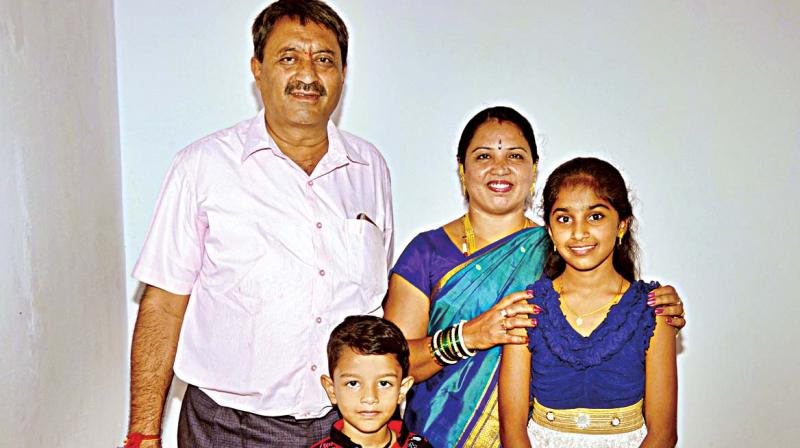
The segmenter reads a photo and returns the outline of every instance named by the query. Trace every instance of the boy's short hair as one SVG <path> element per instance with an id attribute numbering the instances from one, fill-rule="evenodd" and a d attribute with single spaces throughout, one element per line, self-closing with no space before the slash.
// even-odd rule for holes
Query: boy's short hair
<path id="1" fill-rule="evenodd" d="M 409 348 L 406 339 L 399 328 L 388 320 L 374 316 L 366 315 L 348 317 L 334 329 L 330 337 L 327 347 L 328 362 L 330 375 L 332 378 L 343 348 L 347 347 L 361 355 L 383 355 L 390 354 L 395 356 L 401 367 L 403 377 L 407 376 L 409 368 Z"/>

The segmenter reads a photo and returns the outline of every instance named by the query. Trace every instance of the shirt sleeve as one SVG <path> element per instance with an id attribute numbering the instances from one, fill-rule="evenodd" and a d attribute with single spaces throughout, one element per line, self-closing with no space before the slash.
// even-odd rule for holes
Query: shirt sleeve
<path id="1" fill-rule="evenodd" d="M 156 205 L 155 211 L 139 258 L 132 275 L 141 282 L 161 288 L 175 294 L 187 295 L 191 292 L 201 266 L 203 254 L 203 242 L 207 226 L 198 211 L 197 190 L 190 153 L 187 149 L 178 154 L 172 164 L 163 183 Z"/>
<path id="2" fill-rule="evenodd" d="M 399 257 L 391 272 L 402 277 L 422 292 L 425 296 L 430 297 L 431 290 L 430 269 L 430 246 L 426 241 L 423 234 L 418 234 L 408 245 L 403 251 Z"/>
<path id="3" fill-rule="evenodd" d="M 383 236 L 384 246 L 387 258 L 387 262 L 386 266 L 392 266 L 394 255 L 394 244 L 393 221 L 393 206 L 391 190 L 391 175 L 387 166 L 385 169 L 384 183 L 383 188 L 384 188 L 385 220 L 383 229 Z"/>

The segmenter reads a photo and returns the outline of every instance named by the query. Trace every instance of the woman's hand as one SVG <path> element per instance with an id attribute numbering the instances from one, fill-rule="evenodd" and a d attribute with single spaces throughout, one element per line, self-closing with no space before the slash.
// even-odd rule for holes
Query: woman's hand
<path id="1" fill-rule="evenodd" d="M 526 329 L 537 326 L 537 320 L 528 316 L 538 314 L 542 311 L 538 306 L 529 304 L 526 301 L 534 295 L 531 290 L 512 293 L 504 297 L 495 305 L 477 317 L 464 324 L 463 330 L 464 341 L 470 350 L 484 350 L 500 344 L 528 344 Z"/>
<path id="2" fill-rule="evenodd" d="M 655 313 L 662 316 L 666 316 L 666 323 L 680 330 L 686 325 L 685 312 L 682 302 L 676 290 L 671 285 L 666 285 L 653 290 L 648 294 L 648 305 L 652 307 L 656 307 Z"/>

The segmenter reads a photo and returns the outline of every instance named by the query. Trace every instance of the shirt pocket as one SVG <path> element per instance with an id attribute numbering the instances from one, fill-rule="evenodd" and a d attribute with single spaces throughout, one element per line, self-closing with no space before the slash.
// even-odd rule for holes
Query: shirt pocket
<path id="1" fill-rule="evenodd" d="M 346 219 L 345 228 L 347 252 L 347 274 L 349 279 L 362 289 L 362 294 L 370 298 L 377 295 L 382 299 L 387 287 L 387 267 L 386 254 L 383 242 L 383 232 L 374 224 L 364 219 Z"/>

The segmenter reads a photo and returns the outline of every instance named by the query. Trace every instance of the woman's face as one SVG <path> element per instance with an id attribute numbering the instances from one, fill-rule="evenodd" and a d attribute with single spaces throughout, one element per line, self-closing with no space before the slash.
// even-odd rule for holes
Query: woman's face
<path id="1" fill-rule="evenodd" d="M 467 148 L 464 163 L 464 179 L 471 209 L 491 215 L 502 215 L 519 212 L 524 212 L 526 200 L 530 194 L 530 189 L 534 179 L 533 162 L 529 144 L 515 124 L 491 119 L 478 127 Z"/>

